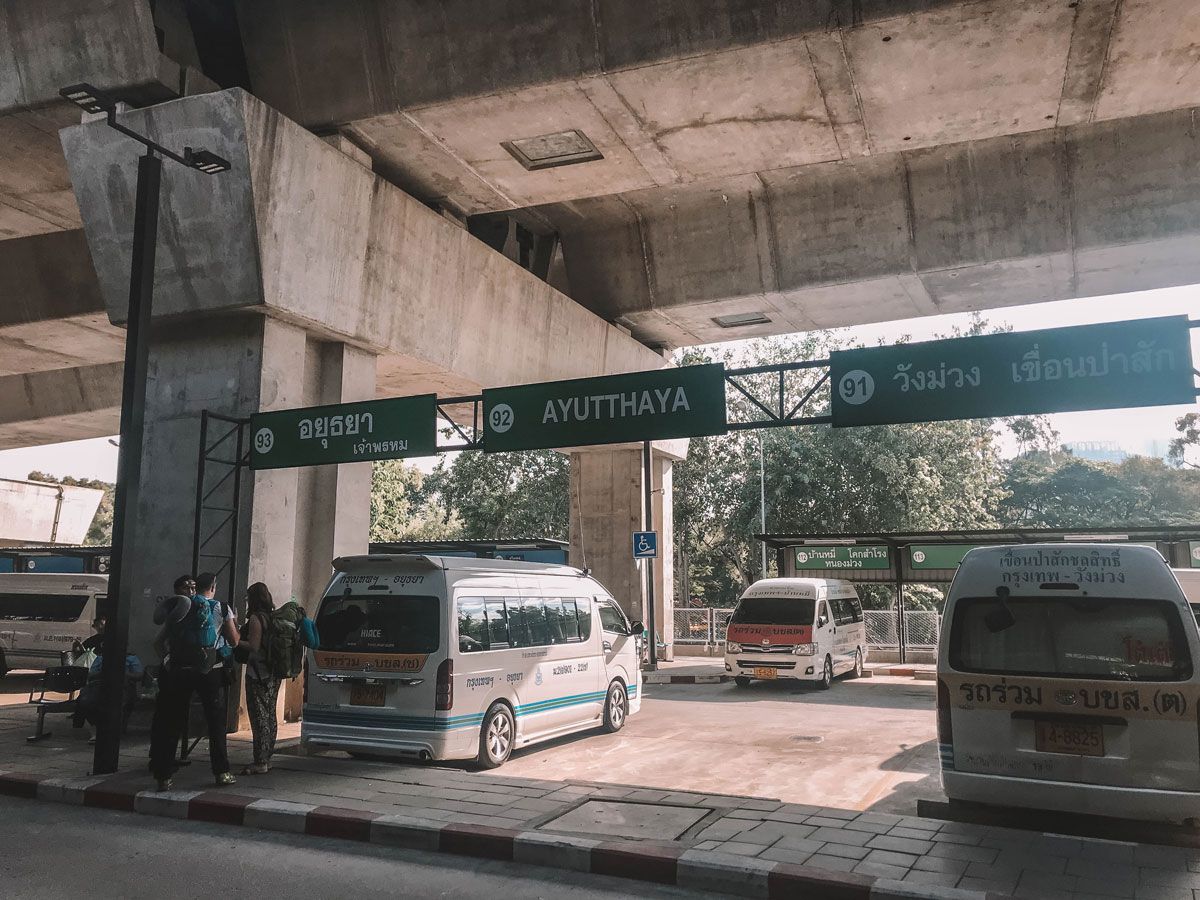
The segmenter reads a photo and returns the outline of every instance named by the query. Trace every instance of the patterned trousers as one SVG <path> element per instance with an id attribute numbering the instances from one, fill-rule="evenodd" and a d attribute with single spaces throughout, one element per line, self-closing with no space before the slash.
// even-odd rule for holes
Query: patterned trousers
<path id="1" fill-rule="evenodd" d="M 281 679 L 274 677 L 269 677 L 263 680 L 246 678 L 247 710 L 253 737 L 253 757 L 255 765 L 268 765 L 275 748 L 277 732 L 276 704 Z"/>

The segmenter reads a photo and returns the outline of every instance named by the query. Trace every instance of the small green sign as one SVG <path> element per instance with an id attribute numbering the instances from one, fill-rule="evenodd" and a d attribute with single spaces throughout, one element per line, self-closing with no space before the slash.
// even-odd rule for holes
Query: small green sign
<path id="1" fill-rule="evenodd" d="M 891 564 L 889 549 L 885 546 L 806 546 L 794 548 L 795 568 L 799 570 L 854 569 L 887 570 Z"/>
<path id="2" fill-rule="evenodd" d="M 1194 541 L 1189 542 L 1189 562 L 1191 568 L 1200 568 L 1200 542 Z"/>
<path id="3" fill-rule="evenodd" d="M 909 550 L 910 565 L 913 570 L 946 569 L 954 569 L 959 565 L 966 553 L 978 545 L 954 544 L 928 544 L 926 545 L 910 545 Z"/>
<path id="4" fill-rule="evenodd" d="M 437 452 L 436 439 L 437 412 L 435 394 L 257 413 L 251 417 L 251 468 L 265 469 L 343 463 L 432 455 Z"/>
<path id="5" fill-rule="evenodd" d="M 483 390 L 484 422 L 484 450 L 491 452 L 557 448 L 723 434 L 727 431 L 723 364 L 713 364 Z"/>
<path id="6" fill-rule="evenodd" d="M 1177 316 L 972 337 L 831 352 L 832 424 L 837 427 L 1191 403 L 1196 399 L 1187 316 Z"/>

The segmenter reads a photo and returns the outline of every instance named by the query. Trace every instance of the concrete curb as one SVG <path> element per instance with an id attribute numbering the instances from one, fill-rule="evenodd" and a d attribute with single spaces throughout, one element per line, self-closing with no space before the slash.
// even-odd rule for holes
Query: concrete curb
<path id="1" fill-rule="evenodd" d="M 645 672 L 642 677 L 643 684 L 663 685 L 668 684 L 717 684 L 732 681 L 733 676 L 724 674 L 712 675 L 677 675 L 661 672 Z"/>
<path id="2" fill-rule="evenodd" d="M 873 674 L 881 676 L 908 677 L 918 680 L 925 680 L 932 681 L 936 680 L 936 670 L 927 668 L 921 668 L 908 665 L 897 665 L 893 666 L 878 666 L 872 667 Z"/>
<path id="3" fill-rule="evenodd" d="M 632 841 L 604 841 L 575 836 L 428 820 L 416 816 L 383 814 L 359 810 L 255 798 L 218 790 L 157 792 L 144 790 L 115 778 L 57 778 L 13 772 L 0 773 L 0 795 L 118 810 L 143 814 L 366 842 L 380 845 L 543 866 L 718 892 L 734 896 L 775 900 L 779 898 L 818 897 L 828 900 L 905 900 L 930 896 L 943 900 L 1000 900 L 1000 895 L 972 891 L 911 885 L 886 879 L 713 852 Z"/>

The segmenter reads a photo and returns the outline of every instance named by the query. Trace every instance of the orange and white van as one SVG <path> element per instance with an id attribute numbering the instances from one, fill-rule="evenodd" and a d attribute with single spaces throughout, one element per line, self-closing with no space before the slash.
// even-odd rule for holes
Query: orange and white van
<path id="1" fill-rule="evenodd" d="M 938 736 L 944 789 L 950 800 L 1113 817 L 1179 822 L 1200 817 L 1200 634 L 1182 589 L 1161 555 L 1151 547 L 1109 544 L 1034 544 L 973 549 L 964 557 L 948 594 L 939 649 L 937 696 Z"/>
<path id="2" fill-rule="evenodd" d="M 739 687 L 746 687 L 754 680 L 796 680 L 814 683 L 821 688 L 829 688 L 836 675 L 860 676 L 868 654 L 862 606 L 852 583 L 843 580 L 812 578 L 775 578 L 757 581 L 744 592 L 728 622 L 725 655 L 725 671 L 732 672 Z"/>

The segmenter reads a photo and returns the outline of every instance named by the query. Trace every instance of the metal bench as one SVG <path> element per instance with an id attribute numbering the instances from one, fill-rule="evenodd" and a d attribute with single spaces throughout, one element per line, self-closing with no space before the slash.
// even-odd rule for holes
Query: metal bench
<path id="1" fill-rule="evenodd" d="M 35 734 L 26 738 L 27 742 L 37 742 L 52 735 L 45 730 L 44 721 L 47 713 L 54 712 L 67 714 L 75 711 L 79 691 L 86 685 L 88 678 L 88 671 L 85 667 L 67 666 L 57 666 L 49 669 L 45 672 L 37 685 L 31 689 L 28 703 L 37 707 L 38 720 Z M 47 694 L 66 695 L 67 699 L 48 699 Z"/>

